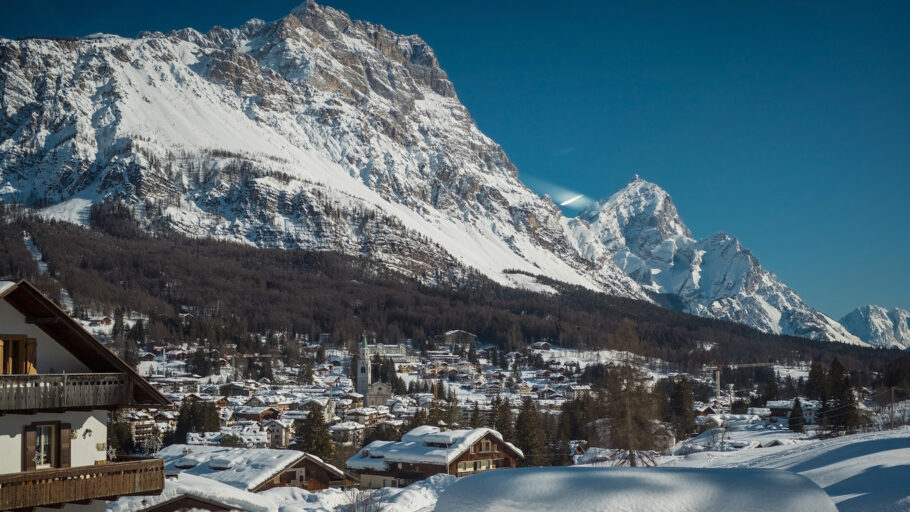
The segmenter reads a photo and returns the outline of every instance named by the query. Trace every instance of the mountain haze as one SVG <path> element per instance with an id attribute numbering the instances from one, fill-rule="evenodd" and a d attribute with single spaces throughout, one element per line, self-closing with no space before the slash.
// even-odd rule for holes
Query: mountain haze
<path id="1" fill-rule="evenodd" d="M 125 203 L 145 230 L 170 230 L 195 237 L 209 237 L 271 248 L 329 250 L 368 257 L 430 284 L 446 284 L 476 270 L 502 284 L 553 293 L 554 289 L 531 276 L 539 275 L 619 296 L 661 303 L 701 316 L 738 321 L 766 331 L 826 340 L 863 343 L 837 323 L 807 305 L 734 238 L 722 233 L 695 241 L 664 190 L 638 178 L 611 198 L 598 202 L 574 219 L 566 219 L 553 202 L 528 190 L 500 146 L 480 132 L 430 48 L 420 37 L 397 35 L 380 26 L 352 20 L 341 11 L 307 2 L 277 21 L 251 20 L 239 28 L 140 34 L 136 40 L 99 34 L 80 39 L 0 40 L 0 200 L 22 204 L 47 216 L 87 225 L 90 207 L 100 202 Z"/>

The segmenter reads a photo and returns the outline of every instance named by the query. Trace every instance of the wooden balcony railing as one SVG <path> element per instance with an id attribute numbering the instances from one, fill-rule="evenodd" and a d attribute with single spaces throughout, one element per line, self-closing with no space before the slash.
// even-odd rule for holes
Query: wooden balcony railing
<path id="1" fill-rule="evenodd" d="M 0 375 L 0 411 L 5 412 L 47 410 L 61 410 L 79 408 L 111 408 L 129 404 L 131 397 L 130 381 L 126 375 L 121 373 L 74 373 L 66 374 Z"/>
<path id="2" fill-rule="evenodd" d="M 145 459 L 126 462 L 116 462 L 100 465 L 68 468 L 64 469 L 48 469 L 0 475 L 0 510 L 4 510 L 45 506 L 96 499 L 115 499 L 120 496 L 135 495 L 158 495 L 164 487 L 164 468 L 162 459 Z"/>

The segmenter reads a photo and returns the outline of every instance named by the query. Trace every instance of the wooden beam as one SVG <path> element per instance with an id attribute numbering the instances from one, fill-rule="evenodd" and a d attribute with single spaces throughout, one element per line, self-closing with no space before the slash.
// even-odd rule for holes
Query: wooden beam
<path id="1" fill-rule="evenodd" d="M 27 324 L 42 325 L 48 325 L 55 324 L 59 322 L 59 318 L 55 317 L 26 317 L 25 321 Z"/>

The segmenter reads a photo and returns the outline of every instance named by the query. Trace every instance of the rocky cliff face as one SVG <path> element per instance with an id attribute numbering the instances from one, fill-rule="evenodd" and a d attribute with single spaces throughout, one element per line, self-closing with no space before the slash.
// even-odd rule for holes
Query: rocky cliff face
<path id="1" fill-rule="evenodd" d="M 450 283 L 475 270 L 503 284 L 548 292 L 553 290 L 529 276 L 539 275 L 627 297 L 661 301 L 699 315 L 736 320 L 767 330 L 825 339 L 856 340 L 838 325 L 804 304 L 735 240 L 722 234 L 695 242 L 664 191 L 639 181 L 576 219 L 566 219 L 548 198 L 540 198 L 525 186 L 501 148 L 477 129 L 431 49 L 420 37 L 397 35 L 380 26 L 351 20 L 344 12 L 307 2 L 275 22 L 252 20 L 238 28 L 141 34 L 137 39 L 100 35 L 74 40 L 0 40 L 0 200 L 20 203 L 54 217 L 85 224 L 91 204 L 116 200 L 128 205 L 143 227 L 272 247 L 335 250 L 372 258 L 428 283 Z"/>
<path id="2" fill-rule="evenodd" d="M 870 345 L 886 348 L 910 349 L 910 312 L 897 308 L 891 310 L 875 305 L 868 305 L 857 308 L 841 318 L 840 323 L 849 331 Z"/>
<path id="3" fill-rule="evenodd" d="M 591 261 L 610 259 L 659 302 L 671 305 L 693 314 L 744 323 L 768 332 L 862 344 L 860 340 L 833 320 L 809 306 L 772 273 L 763 269 L 757 258 L 736 239 L 724 233 L 718 233 L 702 240 L 694 239 L 680 217 L 669 195 L 658 186 L 636 177 L 634 181 L 608 199 L 595 203 L 567 224 L 579 252 Z"/>

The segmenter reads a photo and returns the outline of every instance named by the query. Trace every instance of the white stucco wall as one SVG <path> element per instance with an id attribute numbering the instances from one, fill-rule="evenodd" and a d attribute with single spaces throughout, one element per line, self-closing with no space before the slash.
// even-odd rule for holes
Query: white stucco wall
<path id="1" fill-rule="evenodd" d="M 25 323 L 25 316 L 4 300 L 0 300 L 0 334 L 24 334 L 37 340 L 36 367 L 38 373 L 81 373 L 90 371 L 87 367 L 35 325 Z"/>
<path id="2" fill-rule="evenodd" d="M 26 415 L 15 414 L 0 416 L 0 474 L 21 472 L 23 443 L 22 436 L 24 426 L 41 421 L 58 421 L 71 424 L 75 437 L 71 439 L 71 467 L 94 465 L 95 461 L 106 460 L 106 448 L 108 412 L 103 410 L 93 411 L 70 411 L 63 413 L 42 413 Z M 99 449 L 99 443 L 104 446 Z"/>

